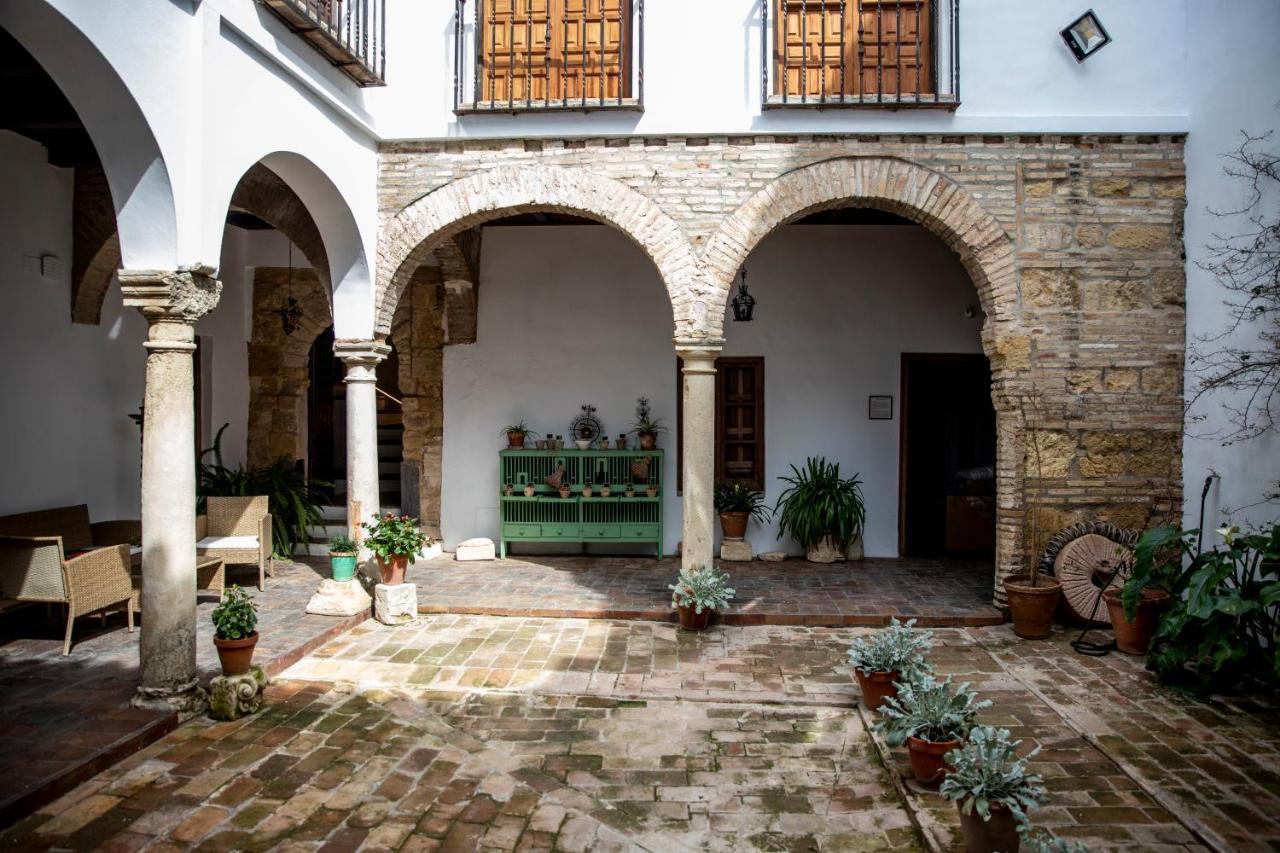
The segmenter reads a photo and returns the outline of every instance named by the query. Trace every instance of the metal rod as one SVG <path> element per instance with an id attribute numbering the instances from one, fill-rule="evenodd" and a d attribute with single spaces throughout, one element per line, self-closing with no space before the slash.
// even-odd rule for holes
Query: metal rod
<path id="1" fill-rule="evenodd" d="M 482 65 L 484 54 L 482 14 L 483 0 L 475 0 L 474 36 L 473 85 L 474 93 L 472 98 L 477 107 L 482 101 L 482 93 L 484 70 Z"/>
<path id="2" fill-rule="evenodd" d="M 769 41 L 768 35 L 769 23 L 769 5 L 774 0 L 760 0 L 761 14 L 761 106 L 762 110 L 769 100 L 769 78 L 772 65 L 772 58 L 769 53 L 768 47 Z"/>
<path id="3" fill-rule="evenodd" d="M 604 107 L 606 84 L 605 59 L 606 13 L 605 0 L 598 0 L 599 22 L 599 42 L 598 46 L 599 88 L 598 96 L 600 105 Z"/>
<path id="4" fill-rule="evenodd" d="M 511 7 L 511 15 L 505 27 L 508 44 L 508 64 L 506 72 L 506 88 L 508 95 L 508 110 L 514 109 L 514 87 L 515 65 L 514 38 L 515 16 L 515 7 L 514 2 Z"/>
<path id="5" fill-rule="evenodd" d="M 820 0 L 820 28 L 818 44 L 820 52 L 820 57 L 818 65 L 820 77 L 820 102 L 825 104 L 826 100 L 827 53 L 826 46 L 827 5 L 826 0 Z"/>
<path id="6" fill-rule="evenodd" d="M 801 0 L 801 11 L 800 28 L 802 65 L 801 70 L 801 97 L 802 103 L 807 103 L 807 0 Z"/>
<path id="7" fill-rule="evenodd" d="M 379 72 L 378 73 L 379 79 L 385 82 L 385 56 L 386 34 L 386 0 L 380 0 L 380 31 L 378 53 Z"/>
<path id="8" fill-rule="evenodd" d="M 553 41 L 553 30 L 550 7 L 547 7 L 544 34 L 543 54 L 544 58 L 544 78 L 543 82 L 544 96 L 544 108 L 549 106 L 551 82 L 551 53 Z"/>
<path id="9" fill-rule="evenodd" d="M 637 45 L 638 53 L 637 70 L 636 68 L 638 88 L 637 96 L 639 105 L 643 106 L 644 98 L 644 51 L 645 37 L 644 14 L 644 0 L 637 0 L 638 4 L 637 24 L 638 32 Z"/>
<path id="10" fill-rule="evenodd" d="M 581 57 L 579 76 L 581 106 L 585 108 L 587 95 L 586 90 L 586 79 L 588 71 L 589 54 L 586 43 L 586 18 L 588 10 L 584 0 L 582 14 L 578 20 L 578 41 Z"/>
<path id="11" fill-rule="evenodd" d="M 916 73 L 915 94 L 915 102 L 920 103 L 921 87 L 921 68 L 922 64 L 921 43 L 922 15 L 921 14 L 921 0 L 915 0 L 915 16 L 914 20 L 915 32 L 915 69 Z"/>
<path id="12" fill-rule="evenodd" d="M 894 42 L 895 64 L 895 88 L 896 100 L 900 103 L 902 99 L 903 81 L 902 58 L 902 49 L 903 37 L 901 32 L 902 22 L 901 18 L 902 0 L 898 0 L 895 4 L 895 25 Z"/>
<path id="13" fill-rule="evenodd" d="M 497 46 L 496 41 L 496 4 L 494 0 L 490 0 L 489 13 L 490 34 L 489 43 L 489 48 L 486 52 L 485 60 L 488 66 L 487 76 L 488 76 L 487 102 L 492 107 L 496 100 L 496 70 L 495 63 Z"/>
<path id="14" fill-rule="evenodd" d="M 460 105 L 461 67 L 461 55 L 463 47 L 463 40 L 461 24 L 462 12 L 464 5 L 464 0 L 455 0 L 454 41 L 453 88 L 453 106 L 456 113 Z"/>
<path id="15" fill-rule="evenodd" d="M 526 15 L 525 13 L 526 27 L 525 63 L 526 91 L 526 108 L 531 107 L 532 62 L 532 16 L 526 0 Z"/>
<path id="16" fill-rule="evenodd" d="M 862 7 L 862 0 L 853 0 L 856 6 L 857 28 L 857 67 L 856 71 L 857 79 L 857 92 L 859 103 L 862 99 L 863 93 L 864 55 L 865 48 L 863 40 L 862 27 L 863 20 Z"/>
<path id="17" fill-rule="evenodd" d="M 848 94 L 846 86 L 846 67 L 847 63 L 846 46 L 846 0 L 840 0 L 840 13 L 839 24 L 840 28 L 839 51 L 839 93 L 842 103 Z"/>
<path id="18" fill-rule="evenodd" d="M 561 3 L 562 21 L 561 57 L 560 80 L 560 103 L 563 107 L 568 105 L 567 81 L 568 73 L 568 29 L 567 4 Z"/>
<path id="19" fill-rule="evenodd" d="M 882 11 L 882 4 L 877 0 L 876 7 L 876 85 L 877 103 L 881 103 L 883 99 L 883 81 L 884 49 Z"/>
<path id="20" fill-rule="evenodd" d="M 952 0 L 952 27 L 951 40 L 953 60 L 954 101 L 958 105 L 960 98 L 960 67 L 959 40 L 958 36 L 959 30 L 959 9 L 958 0 Z"/>

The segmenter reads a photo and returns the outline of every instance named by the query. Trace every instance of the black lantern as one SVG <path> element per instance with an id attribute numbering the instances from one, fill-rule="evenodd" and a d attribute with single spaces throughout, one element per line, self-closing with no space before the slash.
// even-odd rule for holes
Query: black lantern
<path id="1" fill-rule="evenodd" d="M 278 311 L 282 324 L 282 329 L 285 335 L 289 336 L 300 328 L 303 312 L 298 301 L 292 296 L 292 262 L 291 258 L 292 242 L 288 240 L 288 292 L 287 301 Z"/>
<path id="2" fill-rule="evenodd" d="M 738 291 L 731 303 L 735 322 L 752 322 L 754 308 L 756 300 L 749 294 L 746 281 L 747 274 L 744 267 L 740 269 L 740 278 Z"/>
<path id="3" fill-rule="evenodd" d="M 1079 63 L 1082 62 L 1111 42 L 1111 38 L 1091 8 L 1059 33 Z"/>

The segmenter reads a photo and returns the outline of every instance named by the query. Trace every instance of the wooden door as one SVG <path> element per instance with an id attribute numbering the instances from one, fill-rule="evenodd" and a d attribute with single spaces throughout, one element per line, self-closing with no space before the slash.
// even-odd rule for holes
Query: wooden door
<path id="1" fill-rule="evenodd" d="M 933 93 L 930 0 L 780 0 L 775 35 L 775 94 L 815 101 L 842 96 L 873 98 L 877 96 L 894 97 Z"/>
<path id="2" fill-rule="evenodd" d="M 716 482 L 728 483 L 741 482 L 755 489 L 763 489 L 764 471 L 764 359 L 757 357 L 739 358 L 723 357 L 717 360 L 716 419 Z"/>
<path id="3" fill-rule="evenodd" d="M 481 102 L 509 103 L 514 106 L 608 100 L 630 97 L 629 31 L 630 23 L 630 0 L 487 0 L 481 7 L 482 51 L 478 71 Z"/>

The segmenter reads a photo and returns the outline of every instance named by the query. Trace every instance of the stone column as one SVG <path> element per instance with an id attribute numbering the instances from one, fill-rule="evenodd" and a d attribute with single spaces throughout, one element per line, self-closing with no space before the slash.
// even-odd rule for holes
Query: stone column
<path id="1" fill-rule="evenodd" d="M 377 432 L 376 367 L 390 352 L 390 346 L 380 340 L 337 340 L 334 353 L 347 365 L 346 386 L 346 421 L 348 518 L 355 527 L 351 532 L 352 538 L 358 538 L 358 524 L 371 521 L 371 516 L 379 512 L 379 480 L 377 450 Z"/>
<path id="2" fill-rule="evenodd" d="M 682 443 L 683 477 L 683 521 L 682 564 L 684 568 L 713 566 L 714 528 L 713 488 L 714 484 L 715 360 L 720 352 L 719 347 L 704 344 L 686 345 L 677 343 L 677 352 L 682 361 L 683 428 Z"/>
<path id="3" fill-rule="evenodd" d="M 125 306 L 138 308 L 148 322 L 141 497 L 143 583 L 141 593 L 140 682 L 132 704 L 139 707 L 176 711 L 184 718 L 203 712 L 208 702 L 197 680 L 195 510 L 196 494 L 193 354 L 195 322 L 217 304 L 222 284 L 211 277 L 211 267 L 170 271 L 123 270 L 119 272 Z"/>

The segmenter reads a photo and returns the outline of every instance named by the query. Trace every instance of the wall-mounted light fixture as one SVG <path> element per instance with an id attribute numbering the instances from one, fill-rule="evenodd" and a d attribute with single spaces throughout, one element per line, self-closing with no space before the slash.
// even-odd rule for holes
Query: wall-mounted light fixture
<path id="1" fill-rule="evenodd" d="M 733 298 L 731 303 L 735 322 L 752 322 L 754 308 L 756 300 L 749 293 L 747 288 L 745 267 L 741 267 L 739 274 L 740 278 L 738 292 Z"/>
<path id="2" fill-rule="evenodd" d="M 293 270 L 291 257 L 292 241 L 287 239 L 288 245 L 288 281 L 287 300 L 278 311 L 282 324 L 282 330 L 286 336 L 291 335 L 300 328 L 303 312 L 299 303 L 293 296 L 292 289 Z"/>
<path id="3" fill-rule="evenodd" d="M 1092 9 L 1090 9 L 1061 31 L 1060 35 L 1078 62 L 1082 62 L 1112 41 L 1109 35 Z"/>

